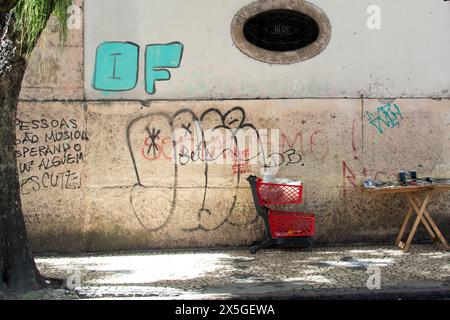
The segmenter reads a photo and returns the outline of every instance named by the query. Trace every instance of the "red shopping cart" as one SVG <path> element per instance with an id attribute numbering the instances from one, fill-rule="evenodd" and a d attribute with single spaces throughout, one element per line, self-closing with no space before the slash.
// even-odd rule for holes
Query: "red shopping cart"
<path id="1" fill-rule="evenodd" d="M 276 205 L 297 204 L 302 203 L 302 196 L 303 186 L 292 184 L 266 183 L 262 179 L 255 176 L 250 176 L 247 178 L 251 187 L 255 208 L 258 214 L 264 220 L 265 228 L 265 238 L 252 244 L 250 250 L 253 254 L 263 248 L 271 246 L 294 247 L 301 247 L 306 248 L 312 246 L 312 236 L 314 235 L 315 221 L 315 216 L 311 213 L 281 211 L 270 208 L 271 205 Z"/>

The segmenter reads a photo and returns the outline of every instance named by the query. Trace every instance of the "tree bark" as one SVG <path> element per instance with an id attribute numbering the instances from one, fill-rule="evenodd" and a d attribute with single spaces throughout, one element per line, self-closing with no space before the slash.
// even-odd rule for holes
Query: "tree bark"
<path id="1" fill-rule="evenodd" d="M 0 77 L 0 291 L 5 290 L 17 292 L 24 292 L 39 289 L 45 285 L 45 281 L 37 269 L 31 252 L 21 205 L 20 186 L 17 168 L 15 149 L 16 134 L 15 127 L 18 101 L 21 84 L 27 64 L 25 57 L 17 53 L 11 63 L 11 71 Z M 9 36 L 13 43 L 17 45 L 15 37 Z"/>

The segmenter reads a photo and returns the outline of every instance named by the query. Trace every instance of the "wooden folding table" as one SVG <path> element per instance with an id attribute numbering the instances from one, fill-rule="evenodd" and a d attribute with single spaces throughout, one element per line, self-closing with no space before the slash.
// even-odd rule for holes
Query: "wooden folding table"
<path id="1" fill-rule="evenodd" d="M 395 242 L 404 252 L 408 251 L 414 236 L 420 223 L 423 224 L 430 235 L 433 241 L 440 241 L 446 250 L 449 250 L 449 245 L 433 220 L 427 207 L 430 201 L 431 195 L 436 191 L 446 191 L 450 190 L 450 184 L 431 184 L 429 185 L 405 186 L 370 188 L 366 188 L 364 189 L 370 193 L 385 194 L 391 194 L 402 193 L 406 195 L 409 203 L 409 207 Z M 402 241 L 407 225 L 414 212 L 418 215 L 407 238 L 406 242 Z M 425 195 L 424 199 L 422 202 L 419 196 L 420 192 Z"/>

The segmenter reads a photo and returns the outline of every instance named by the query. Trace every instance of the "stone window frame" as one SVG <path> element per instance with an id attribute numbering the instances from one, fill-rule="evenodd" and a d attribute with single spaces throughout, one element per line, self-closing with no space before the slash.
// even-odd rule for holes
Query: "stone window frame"
<path id="1" fill-rule="evenodd" d="M 310 59 L 322 52 L 327 46 L 331 38 L 331 25 L 329 20 L 324 11 L 312 3 L 302 0 L 260 0 L 251 3 L 238 11 L 233 18 L 231 25 L 231 34 L 233 42 L 239 50 L 248 56 L 259 61 L 272 64 L 291 64 L 296 63 Z M 317 23 L 319 27 L 319 35 L 317 40 L 311 44 L 305 47 L 296 50 L 283 52 L 270 51 L 256 46 L 251 43 L 245 38 L 243 30 L 245 22 L 259 13 L 275 9 L 285 9 L 297 11 L 306 14 L 314 19 Z"/>

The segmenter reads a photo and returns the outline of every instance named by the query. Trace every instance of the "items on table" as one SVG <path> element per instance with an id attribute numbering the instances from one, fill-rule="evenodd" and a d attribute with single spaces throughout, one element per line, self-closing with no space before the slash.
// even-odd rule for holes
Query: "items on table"
<path id="1" fill-rule="evenodd" d="M 408 172 L 404 170 L 400 170 L 398 174 L 398 181 L 394 182 L 385 182 L 378 180 L 373 180 L 372 177 L 368 177 L 363 184 L 365 188 L 381 188 L 388 187 L 409 186 L 415 186 L 435 184 L 450 184 L 450 179 L 436 179 L 432 177 L 429 177 L 418 179 L 416 170 L 412 170 Z"/>

